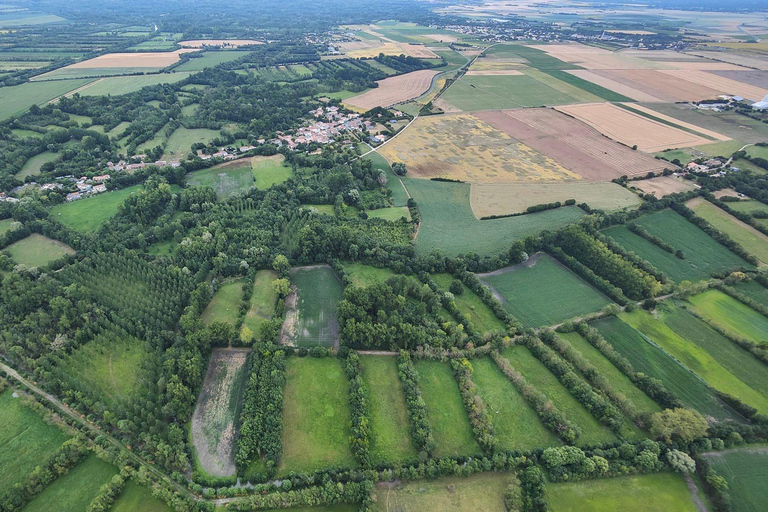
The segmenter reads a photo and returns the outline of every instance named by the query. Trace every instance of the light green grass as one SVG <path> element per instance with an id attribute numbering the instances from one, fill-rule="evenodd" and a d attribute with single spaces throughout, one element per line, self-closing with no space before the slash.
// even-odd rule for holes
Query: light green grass
<path id="1" fill-rule="evenodd" d="M 602 353 L 576 332 L 570 333 L 558 333 L 559 337 L 565 340 L 597 369 L 608 381 L 615 391 L 622 394 L 640 413 L 653 413 L 661 411 L 661 407 L 633 384 L 631 380 L 613 365 Z"/>
<path id="2" fill-rule="evenodd" d="M 717 290 L 709 290 L 688 299 L 698 313 L 727 330 L 756 342 L 768 341 L 768 319 L 737 300 Z"/>
<path id="3" fill-rule="evenodd" d="M 707 201 L 703 201 L 692 208 L 696 214 L 705 219 L 717 229 L 722 232 L 726 233 L 730 238 L 741 245 L 747 252 L 756 257 L 763 263 L 768 263 L 768 241 L 765 235 L 754 228 L 746 225 L 715 205 Z"/>
<path id="4" fill-rule="evenodd" d="M 460 311 L 468 317 L 476 329 L 482 332 L 493 330 L 502 331 L 506 331 L 506 326 L 481 299 L 462 283 L 463 293 L 454 297 L 455 302 Z M 450 274 L 437 274 L 432 277 L 443 291 L 448 291 L 451 283 L 455 279 Z"/>
<path id="5" fill-rule="evenodd" d="M 286 373 L 286 384 L 284 392 L 283 431 L 283 453 L 279 469 L 280 475 L 290 471 L 309 472 L 331 466 L 355 466 L 355 461 L 348 444 L 350 415 L 348 404 L 348 382 L 338 359 L 331 357 L 321 358 L 288 358 Z"/>
<path id="6" fill-rule="evenodd" d="M 50 211 L 51 216 L 70 228 L 82 232 L 89 232 L 96 231 L 101 224 L 116 214 L 120 205 L 131 195 L 140 192 L 144 186 L 136 185 L 121 190 L 111 191 L 75 201 L 54 206 Z"/>
<path id="7" fill-rule="evenodd" d="M 277 279 L 277 274 L 269 270 L 261 270 L 257 272 L 253 287 L 253 294 L 251 298 L 250 306 L 243 323 L 243 332 L 247 327 L 257 338 L 261 331 L 262 324 L 267 320 L 272 318 L 277 297 L 272 283 Z"/>
<path id="8" fill-rule="evenodd" d="M 204 51 L 202 57 L 195 58 L 191 58 L 186 62 L 173 69 L 174 71 L 181 72 L 196 72 L 208 68 L 214 67 L 222 63 L 232 61 L 251 53 L 247 51 L 226 50 L 228 51 Z"/>
<path id="9" fill-rule="evenodd" d="M 283 155 L 275 155 L 267 157 L 254 157 L 251 161 L 251 166 L 253 173 L 255 187 L 262 190 L 270 188 L 272 185 L 281 183 L 287 180 L 293 176 L 293 172 L 292 168 L 284 165 L 284 159 Z"/>
<path id="10" fill-rule="evenodd" d="M 445 256 L 455 256 L 472 252 L 482 255 L 495 255 L 508 250 L 515 240 L 538 234 L 544 230 L 556 230 L 581 218 L 584 214 L 580 209 L 574 206 L 509 218 L 482 221 L 475 218 L 470 206 L 469 194 L 471 185 L 464 183 L 449 183 L 407 178 L 403 181 L 420 208 L 422 221 L 416 241 L 417 251 L 421 254 L 428 254 L 437 249 Z"/>
<path id="11" fill-rule="evenodd" d="M 625 510 L 635 512 L 656 512 L 662 510 L 680 512 L 698 512 L 682 475 L 676 474 L 662 473 L 658 474 L 615 477 L 579 482 L 547 483 L 546 499 L 552 512 L 611 512 Z"/>
<path id="12" fill-rule="evenodd" d="M 325 267 L 298 269 L 292 274 L 292 280 L 298 291 L 298 317 L 293 340 L 300 346 L 313 345 L 319 344 L 329 346 L 336 344 L 338 339 L 338 324 L 336 316 L 336 309 L 342 294 L 342 286 L 332 269 Z"/>
<path id="13" fill-rule="evenodd" d="M 534 449 L 561 445 L 559 439 L 545 427 L 533 409 L 525 403 L 524 398 L 490 358 L 486 357 L 471 360 L 475 371 L 473 379 L 492 419 L 494 427 L 495 437 L 500 449 L 525 451 Z"/>
<path id="14" fill-rule="evenodd" d="M 26 265 L 29 267 L 42 267 L 53 261 L 67 255 L 76 253 L 72 248 L 61 242 L 50 239 L 36 233 L 34 233 L 29 236 L 12 244 L 5 249 L 10 253 L 11 257 L 15 262 Z"/>
<path id="15" fill-rule="evenodd" d="M 446 102 L 464 111 L 472 111 L 569 104 L 579 100 L 527 75 L 498 75 L 494 76 L 472 75 L 465 75 L 446 90 L 441 97 Z"/>
<path id="16" fill-rule="evenodd" d="M 705 456 L 710 464 L 728 483 L 732 506 L 734 512 L 758 512 L 765 509 L 765 504 L 768 500 L 768 487 L 765 483 L 768 479 L 768 455 L 765 448 L 746 448 L 718 453 L 710 453 Z"/>
<path id="17" fill-rule="evenodd" d="M 214 139 L 220 136 L 220 131 L 201 128 L 191 129 L 180 127 L 174 131 L 168 139 L 165 149 L 164 159 L 181 159 L 191 152 L 191 146 L 196 143 L 203 143 L 207 145 Z"/>
<path id="18" fill-rule="evenodd" d="M 394 222 L 399 221 L 402 217 L 409 221 L 411 220 L 409 209 L 406 207 L 393 207 L 391 208 L 384 208 L 373 210 L 367 210 L 366 212 L 369 218 L 379 218 Z"/>
<path id="19" fill-rule="evenodd" d="M 14 221 L 13 219 L 3 219 L 5 220 L 0 220 L 0 235 L 2 235 L 11 230 L 11 227 Z"/>
<path id="20" fill-rule="evenodd" d="M 0 394 L 0 423 L 3 427 L 0 431 L 0 493 L 10 489 L 14 484 L 22 482 L 34 469 L 38 465 L 44 463 L 60 446 L 68 437 L 63 431 L 56 427 L 48 424 L 30 408 L 24 405 L 20 397 L 13 398 L 14 391 L 10 389 Z"/>
<path id="21" fill-rule="evenodd" d="M 401 484 L 391 489 L 387 486 L 376 487 L 377 498 L 374 510 L 384 512 L 464 512 L 468 511 L 479 512 L 496 512 L 506 510 L 504 503 L 505 492 L 510 482 L 510 475 L 502 473 L 481 473 L 466 477 L 451 477 L 428 481 L 417 481 Z"/>
<path id="22" fill-rule="evenodd" d="M 502 351 L 502 355 L 525 377 L 527 381 L 551 400 L 555 406 L 571 421 L 578 425 L 581 430 L 581 434 L 578 440 L 578 445 L 584 445 L 611 442 L 616 440 L 615 436 L 598 422 L 569 392 L 545 366 L 542 362 L 535 358 L 528 348 L 521 346 L 514 346 Z"/>
<path id="23" fill-rule="evenodd" d="M 379 268 L 359 263 L 345 263 L 344 267 L 351 281 L 353 286 L 361 287 L 365 287 L 383 282 L 396 274 L 392 270 L 385 268 Z"/>
<path id="24" fill-rule="evenodd" d="M 737 202 L 731 202 L 727 203 L 730 208 L 735 211 L 751 213 L 756 211 L 768 213 L 768 205 L 759 201 L 752 199 L 747 199 L 745 200 L 741 200 Z"/>
<path id="25" fill-rule="evenodd" d="M 150 489 L 131 480 L 126 483 L 123 490 L 113 505 L 109 510 L 111 512 L 173 512 L 173 510 L 162 500 L 153 496 Z"/>
<path id="26" fill-rule="evenodd" d="M 408 414 L 402 385 L 397 374 L 397 358 L 389 356 L 361 355 L 362 372 L 369 400 L 372 439 L 370 451 L 374 464 L 412 459 L 417 456 L 417 452 L 411 442 Z"/>
<path id="27" fill-rule="evenodd" d="M 335 212 L 334 205 L 320 204 L 305 204 L 303 206 L 319 214 L 326 215 L 335 216 Z"/>
<path id="28" fill-rule="evenodd" d="M 735 285 L 734 288 L 743 294 L 764 305 L 768 306 L 768 289 L 755 280 L 742 282 Z M 0 221 L 0 233 L 2 233 L 2 221 Z"/>
<path id="29" fill-rule="evenodd" d="M 234 326 L 237 320 L 240 304 L 242 297 L 242 290 L 244 283 L 244 279 L 237 279 L 237 280 L 223 284 L 220 287 L 216 292 L 208 305 L 201 315 L 202 320 L 207 324 L 216 321 L 224 322 Z"/>
<path id="30" fill-rule="evenodd" d="M 571 271 L 546 254 L 541 254 L 531 266 L 523 265 L 499 274 L 482 276 L 482 280 L 496 289 L 503 298 L 503 306 L 527 327 L 538 327 L 546 325 L 553 325 L 564 320 L 599 311 L 611 301 Z"/>
<path id="31" fill-rule="evenodd" d="M 373 152 L 366 155 L 365 159 L 371 161 L 372 169 L 377 169 L 382 171 L 386 174 L 387 180 L 387 188 L 392 192 L 391 196 L 394 206 L 398 207 L 407 205 L 408 196 L 406 191 L 395 173 L 391 169 L 391 167 L 387 159 L 377 152 Z M 366 145 L 361 145 L 362 152 L 366 152 L 371 148 Z"/>
<path id="32" fill-rule="evenodd" d="M 216 166 L 211 168 L 193 172 L 186 176 L 187 183 L 191 186 L 208 186 L 213 188 L 219 199 L 231 197 L 248 191 L 253 185 L 253 178 L 250 169 L 246 166 L 234 166 L 230 164 L 225 164 L 222 166 Z"/>
<path id="33" fill-rule="evenodd" d="M 15 136 L 25 138 L 40 138 L 44 135 L 41 133 L 36 131 L 23 129 L 12 129 L 11 131 Z"/>
<path id="34" fill-rule="evenodd" d="M 466 413 L 461 395 L 449 363 L 421 360 L 416 362 L 416 368 L 420 377 L 419 386 L 426 404 L 428 420 L 436 443 L 436 453 L 438 457 L 448 456 L 471 455 L 482 452 L 474 439 L 472 428 Z"/>
<path id="35" fill-rule="evenodd" d="M 16 178 L 23 181 L 27 176 L 32 176 L 39 173 L 43 164 L 50 162 L 54 162 L 58 159 L 60 155 L 49 151 L 45 151 L 28 159 L 25 163 L 20 172 L 15 175 Z"/>
<path id="36" fill-rule="evenodd" d="M 56 80 L 65 80 L 80 79 L 121 76 L 147 74 L 159 72 L 162 68 L 146 66 L 126 67 L 94 67 L 84 68 L 67 66 L 33 77 L 32 82 L 38 82 Z"/>
<path id="37" fill-rule="evenodd" d="M 0 88 L 0 121 L 26 111 L 34 104 L 42 106 L 52 100 L 68 93 L 93 81 L 93 79 L 81 79 L 77 80 L 68 80 L 41 82 L 32 82 L 14 86 Z"/>
<path id="38" fill-rule="evenodd" d="M 95 454 L 90 454 L 79 464 L 73 468 L 65 475 L 57 479 L 21 510 L 25 512 L 83 512 L 98 493 L 101 486 L 106 483 L 119 472 L 115 467 L 97 458 Z"/>

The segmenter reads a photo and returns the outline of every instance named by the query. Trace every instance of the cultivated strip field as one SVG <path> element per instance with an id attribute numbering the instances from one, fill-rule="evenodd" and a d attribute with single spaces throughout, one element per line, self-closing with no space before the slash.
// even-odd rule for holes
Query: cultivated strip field
<path id="1" fill-rule="evenodd" d="M 121 53 L 112 53 L 103 55 L 67 66 L 70 69 L 87 69 L 110 68 L 163 68 L 175 63 L 180 59 L 180 55 L 194 50 L 182 49 L 171 52 Z"/>
<path id="2" fill-rule="evenodd" d="M 365 110 L 369 110 L 375 107 L 386 107 L 407 101 L 417 97 L 429 90 L 433 77 L 441 71 L 435 70 L 421 70 L 387 78 L 377 82 L 379 87 L 345 100 L 345 103 Z"/>
<path id="3" fill-rule="evenodd" d="M 768 320 L 759 313 L 737 300 L 718 290 L 709 290 L 688 299 L 695 309 L 700 314 L 722 328 L 739 336 L 758 342 L 768 341 Z"/>
<path id="4" fill-rule="evenodd" d="M 710 453 L 703 455 L 709 463 L 728 484 L 734 512 L 756 512 L 763 509 L 768 499 L 768 488 L 765 484 L 768 479 L 768 450 L 764 447 L 749 447 L 717 453 Z"/>
<path id="5" fill-rule="evenodd" d="M 738 219 L 711 203 L 702 198 L 695 198 L 685 204 L 698 215 L 706 220 L 721 232 L 727 233 L 730 238 L 737 242 L 752 255 L 756 257 L 764 264 L 768 263 L 768 236 L 750 225 Z"/>
<path id="6" fill-rule="evenodd" d="M 557 107 L 558 110 L 574 117 L 588 124 L 607 136 L 628 146 L 637 145 L 638 149 L 647 152 L 655 152 L 670 148 L 693 146 L 707 144 L 710 140 L 663 124 L 608 103 L 595 104 L 571 105 Z"/>
<path id="7" fill-rule="evenodd" d="M 697 187 L 691 181 L 673 176 L 662 176 L 646 180 L 635 181 L 629 184 L 630 187 L 634 187 L 647 194 L 653 194 L 658 198 L 670 194 L 689 191 Z"/>
<path id="8" fill-rule="evenodd" d="M 592 70 L 596 75 L 604 77 L 635 89 L 643 91 L 665 102 L 688 101 L 696 101 L 715 97 L 720 93 L 715 89 L 681 79 L 658 70 L 638 69 L 605 69 L 603 70 Z"/>
<path id="9" fill-rule="evenodd" d="M 516 110 L 482 112 L 475 115 L 492 126 L 519 140 L 580 175 L 583 179 L 591 181 L 607 181 L 624 175 L 631 176 L 664 171 L 665 163 L 643 153 L 634 151 L 604 136 L 589 122 L 585 123 L 552 109 L 520 109 Z M 607 106 L 610 109 L 616 108 L 608 104 L 598 104 Z M 599 116 L 606 117 L 606 113 Z"/>
<path id="10" fill-rule="evenodd" d="M 689 82 L 716 90 L 720 94 L 725 94 L 738 95 L 753 101 L 759 101 L 768 93 L 768 89 L 764 87 L 759 87 L 714 74 L 703 71 L 689 70 L 682 71 L 674 70 L 663 70 L 662 73 L 672 76 L 682 81 Z"/>
<path id="11" fill-rule="evenodd" d="M 650 102 L 663 102 L 664 100 L 652 95 L 645 91 L 638 89 L 609 77 L 597 73 L 589 70 L 568 70 L 567 72 L 575 76 L 606 88 L 619 94 L 627 96 L 637 101 Z"/>

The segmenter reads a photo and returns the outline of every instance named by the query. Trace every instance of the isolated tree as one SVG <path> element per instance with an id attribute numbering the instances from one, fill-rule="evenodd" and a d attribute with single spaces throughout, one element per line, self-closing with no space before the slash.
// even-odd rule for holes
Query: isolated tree
<path id="1" fill-rule="evenodd" d="M 706 419 L 699 413 L 693 410 L 682 408 L 675 408 L 656 413 L 651 416 L 651 425 L 650 432 L 655 438 L 670 442 L 674 439 L 678 439 L 685 442 L 690 442 L 706 435 L 708 425 Z"/>
<path id="2" fill-rule="evenodd" d="M 286 256 L 279 254 L 273 259 L 272 265 L 273 269 L 277 272 L 280 277 L 286 277 L 290 269 L 290 264 Z"/>
<path id="3" fill-rule="evenodd" d="M 681 451 L 673 449 L 666 454 L 667 459 L 670 465 L 676 472 L 683 473 L 694 473 L 696 466 L 695 461 L 687 454 Z"/>

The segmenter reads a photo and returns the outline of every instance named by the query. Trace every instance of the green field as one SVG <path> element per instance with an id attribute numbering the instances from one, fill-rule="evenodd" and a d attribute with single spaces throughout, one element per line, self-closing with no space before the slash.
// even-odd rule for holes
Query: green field
<path id="1" fill-rule="evenodd" d="M 502 355 L 525 377 L 527 381 L 551 400 L 557 409 L 564 414 L 566 418 L 578 425 L 581 430 L 581 434 L 578 440 L 579 445 L 597 444 L 616 441 L 614 435 L 604 427 L 580 404 L 545 366 L 525 346 L 514 346 L 502 351 Z"/>
<path id="2" fill-rule="evenodd" d="M 91 232 L 97 230 L 101 224 L 117 213 L 119 207 L 129 196 L 142 190 L 142 185 L 137 185 L 118 190 L 109 192 L 67 203 L 54 206 L 50 211 L 52 216 L 70 228 L 82 232 Z"/>
<path id="3" fill-rule="evenodd" d="M 527 75 L 509 75 L 491 76 L 465 75 L 453 84 L 442 94 L 441 99 L 464 111 L 474 111 L 504 109 L 575 103 L 577 99 Z"/>
<path id="4" fill-rule="evenodd" d="M 698 512 L 683 476 L 677 474 L 661 473 L 648 475 L 626 476 L 577 482 L 551 483 L 547 484 L 546 499 L 552 512 L 611 512 L 625 510 L 635 512 L 673 511 L 678 512 Z"/>
<path id="5" fill-rule="evenodd" d="M 270 157 L 254 157 L 251 161 L 251 167 L 253 172 L 254 186 L 259 189 L 264 190 L 270 188 L 272 185 L 282 183 L 293 176 L 293 169 L 283 164 L 284 159 L 283 155 L 278 154 Z"/>
<path id="6" fill-rule="evenodd" d="M 458 512 L 463 511 L 486 512 L 506 510 L 504 503 L 504 494 L 510 482 L 510 475 L 502 473 L 482 473 L 467 477 L 450 477 L 429 481 L 416 481 L 393 486 L 385 485 L 376 488 L 376 502 L 373 510 L 384 512 Z"/>
<path id="7" fill-rule="evenodd" d="M 703 379 L 716 390 L 734 396 L 763 413 L 768 412 L 768 398 L 746 384 L 720 364 L 712 355 L 692 341 L 686 340 L 661 321 L 645 311 L 639 310 L 632 313 L 624 313 L 620 315 L 621 320 L 628 324 L 652 340 L 689 370 Z"/>
<path id="8" fill-rule="evenodd" d="M 611 301 L 547 254 L 541 253 L 537 258 L 506 271 L 481 276 L 482 280 L 487 283 L 503 297 L 502 303 L 507 310 L 527 327 L 537 327 L 555 324 L 564 320 L 599 311 Z"/>
<path id="9" fill-rule="evenodd" d="M 0 423 L 3 427 L 0 431 L 0 493 L 10 489 L 14 484 L 24 481 L 28 474 L 32 472 L 36 466 L 46 461 L 60 446 L 68 437 L 63 431 L 56 427 L 48 424 L 36 413 L 30 408 L 24 405 L 21 398 L 13 396 L 14 391 L 9 389 L 0 394 Z"/>
<path id="10" fill-rule="evenodd" d="M 28 176 L 32 176 L 39 173 L 43 164 L 50 162 L 54 162 L 58 159 L 60 155 L 49 151 L 45 151 L 28 159 L 25 163 L 20 172 L 15 175 L 16 178 L 22 181 Z"/>
<path id="11" fill-rule="evenodd" d="M 365 287 L 383 282 L 396 274 L 392 270 L 384 268 L 379 268 L 359 263 L 345 263 L 344 268 L 351 281 L 351 285 L 359 287 Z"/>
<path id="12" fill-rule="evenodd" d="M 768 213 L 768 205 L 759 201 L 752 199 L 748 199 L 744 200 L 741 200 L 737 202 L 729 202 L 728 205 L 732 210 L 737 211 L 750 213 L 755 211 L 764 212 Z"/>
<path id="13" fill-rule="evenodd" d="M 467 316 L 477 330 L 484 332 L 493 330 L 506 331 L 506 326 L 481 299 L 462 283 L 463 294 L 453 296 L 458 309 Z M 432 276 L 435 281 L 443 291 L 448 291 L 451 283 L 454 279 L 450 274 L 438 274 Z"/>
<path id="14" fill-rule="evenodd" d="M 0 235 L 2 235 L 7 232 L 11 230 L 11 227 L 13 223 L 13 219 L 3 219 L 5 220 L 0 220 Z"/>
<path id="15" fill-rule="evenodd" d="M 455 256 L 472 252 L 482 255 L 496 255 L 503 251 L 507 251 L 515 240 L 537 234 L 546 229 L 556 230 L 568 224 L 575 222 L 585 214 L 577 207 L 567 207 L 509 218 L 482 221 L 475 218 L 469 202 L 470 185 L 466 183 L 450 183 L 427 180 L 405 178 L 404 183 L 419 206 L 422 220 L 416 241 L 417 251 L 421 254 L 428 254 L 437 249 L 445 256 Z"/>
<path id="16" fill-rule="evenodd" d="M 262 324 L 267 320 L 272 318 L 277 298 L 276 294 L 274 290 L 273 283 L 277 278 L 277 274 L 269 270 L 261 270 L 257 272 L 254 283 L 250 306 L 243 323 L 243 332 L 247 327 L 253 335 L 259 336 Z"/>
<path id="17" fill-rule="evenodd" d="M 382 155 L 377 152 L 373 152 L 366 155 L 365 159 L 370 160 L 373 169 L 379 169 L 385 173 L 387 177 L 387 187 L 392 193 L 391 197 L 393 201 L 393 206 L 406 206 L 408 198 L 407 192 L 396 175 L 391 169 L 389 162 Z M 367 151 L 370 147 L 366 145 L 362 145 L 363 152 Z"/>
<path id="18" fill-rule="evenodd" d="M 409 421 L 404 392 L 397 374 L 397 358 L 389 356 L 361 355 L 362 373 L 369 400 L 370 409 L 372 440 L 370 450 L 372 460 L 374 464 L 411 459 L 417 457 L 417 452 L 412 444 L 409 429 Z"/>
<path id="19" fill-rule="evenodd" d="M 739 416 L 718 399 L 705 383 L 659 348 L 653 345 L 639 332 L 616 317 L 609 317 L 597 321 L 593 324 L 613 347 L 632 364 L 635 370 L 660 380 L 668 390 L 678 397 L 685 406 L 692 408 L 707 416 L 711 416 L 719 420 L 739 419 Z"/>
<path id="20" fill-rule="evenodd" d="M 228 50 L 226 51 L 204 51 L 202 57 L 195 58 L 191 58 L 186 62 L 173 69 L 174 71 L 183 72 L 194 72 L 201 71 L 206 68 L 214 67 L 222 63 L 235 60 L 246 55 L 251 52 L 245 51 L 240 51 Z"/>
<path id="21" fill-rule="evenodd" d="M 296 269 L 292 275 L 292 281 L 297 286 L 298 300 L 297 309 L 288 313 L 288 322 L 294 321 L 293 341 L 300 346 L 313 345 L 319 344 L 329 346 L 335 345 L 338 341 L 338 324 L 336 316 L 336 308 L 342 294 L 342 286 L 338 278 L 330 268 L 321 266 L 307 269 Z"/>
<path id="22" fill-rule="evenodd" d="M 765 448 L 745 448 L 717 453 L 710 453 L 705 456 L 707 460 L 720 476 L 725 478 L 729 486 L 729 492 L 734 512 L 758 512 L 765 509 L 765 505 L 768 500 L 768 487 L 765 483 L 768 479 L 768 454 Z"/>
<path id="23" fill-rule="evenodd" d="M 471 360 L 475 371 L 473 379 L 478 387 L 479 393 L 487 407 L 493 421 L 495 436 L 499 449 L 508 450 L 519 450 L 523 451 L 561 445 L 559 439 L 544 426 L 534 410 L 529 407 L 520 393 L 498 367 L 494 361 L 487 357 Z"/>
<path id="24" fill-rule="evenodd" d="M 751 298 L 761 304 L 768 306 L 768 289 L 755 280 L 742 282 L 735 285 L 734 288 L 743 294 Z M 0 235 L 2 232 L 2 221 L 0 221 Z"/>
<path id="25" fill-rule="evenodd" d="M 709 290 L 688 299 L 698 313 L 727 330 L 756 342 L 768 341 L 768 319 L 737 300 L 718 290 Z"/>
<path id="26" fill-rule="evenodd" d="M 380 218 L 394 222 L 398 221 L 402 218 L 411 221 L 410 210 L 406 207 L 393 207 L 391 208 L 384 208 L 373 210 L 367 210 L 366 212 L 369 218 Z"/>
<path id="27" fill-rule="evenodd" d="M 68 80 L 26 83 L 21 85 L 4 87 L 0 90 L 0 120 L 6 119 L 14 115 L 23 113 L 34 104 L 42 106 L 50 101 L 85 85 L 93 81 L 93 79 L 81 79 L 77 80 Z"/>
<path id="28" fill-rule="evenodd" d="M 747 252 L 756 257 L 763 263 L 768 263 L 768 237 L 756 229 L 745 224 L 708 201 L 703 201 L 692 208 L 696 214 L 705 219 L 717 229 L 722 232 L 726 233 L 730 238 L 741 245 Z"/>
<path id="29" fill-rule="evenodd" d="M 685 259 L 681 260 L 621 226 L 610 228 L 603 232 L 610 236 L 626 249 L 631 251 L 648 261 L 675 281 L 705 279 L 718 272 L 744 267 L 751 268 L 749 264 L 710 237 L 700 229 L 672 210 L 663 210 L 640 218 L 635 221 L 651 233 L 671 245 L 674 249 L 683 251 Z"/>
<path id="30" fill-rule="evenodd" d="M 9 252 L 13 260 L 18 263 L 23 264 L 29 267 L 42 267 L 53 261 L 68 255 L 74 254 L 75 251 L 64 243 L 51 239 L 33 232 L 33 234 L 10 245 L 5 250 Z"/>
<path id="31" fill-rule="evenodd" d="M 165 147 L 164 159 L 168 160 L 175 159 L 184 159 L 191 151 L 191 146 L 196 143 L 203 143 L 207 145 L 214 139 L 220 136 L 220 131 L 202 128 L 190 129 L 181 126 L 175 130 L 168 139 L 167 143 Z"/>
<path id="32" fill-rule="evenodd" d="M 21 510 L 24 512 L 83 512 L 98 493 L 101 486 L 106 483 L 119 472 L 115 467 L 97 458 L 95 454 L 90 454 L 79 464 L 73 468 L 65 475 L 56 480 L 44 490 L 26 506 Z"/>
<path id="33" fill-rule="evenodd" d="M 283 428 L 283 454 L 280 465 L 280 475 L 291 471 L 308 472 L 331 466 L 353 466 L 355 461 L 348 444 L 350 415 L 348 404 L 348 382 L 338 359 L 332 357 L 320 358 L 288 358 L 286 372 L 286 384 L 284 393 Z"/>
<path id="34" fill-rule="evenodd" d="M 237 280 L 222 284 L 216 292 L 208 305 L 201 315 L 202 320 L 207 324 L 216 321 L 224 322 L 234 326 L 237 320 L 242 296 L 242 290 L 244 283 L 244 279 L 237 279 Z"/>
<path id="35" fill-rule="evenodd" d="M 436 443 L 436 453 L 438 457 L 448 456 L 471 455 L 482 452 L 474 439 L 473 431 L 466 413 L 461 395 L 449 364 L 435 361 L 419 360 L 416 364 L 416 368 L 420 377 L 419 386 L 426 404 L 428 420 Z"/>
<path id="36" fill-rule="evenodd" d="M 250 189 L 253 185 L 253 176 L 250 168 L 246 166 L 236 166 L 229 164 L 225 164 L 222 166 L 217 166 L 207 169 L 192 172 L 186 176 L 187 183 L 191 186 L 208 186 L 214 189 L 219 199 L 223 199 L 244 193 Z"/>
<path id="37" fill-rule="evenodd" d="M 633 384 L 631 380 L 610 362 L 599 350 L 594 347 L 584 338 L 576 332 L 570 333 L 558 333 L 559 337 L 565 340 L 597 369 L 601 375 L 605 377 L 615 391 L 620 393 L 642 413 L 653 413 L 661 411 L 661 407 Z"/>
<path id="38" fill-rule="evenodd" d="M 36 82 L 56 80 L 93 79 L 104 77 L 111 77 L 157 73 L 163 69 L 155 66 L 117 67 L 90 67 L 84 68 L 67 66 L 59 68 L 37 76 L 33 78 L 32 83 Z"/>
<path id="39" fill-rule="evenodd" d="M 162 500 L 153 496 L 150 489 L 131 480 L 126 483 L 126 485 L 120 495 L 110 510 L 110 512 L 173 512 L 173 510 Z"/>

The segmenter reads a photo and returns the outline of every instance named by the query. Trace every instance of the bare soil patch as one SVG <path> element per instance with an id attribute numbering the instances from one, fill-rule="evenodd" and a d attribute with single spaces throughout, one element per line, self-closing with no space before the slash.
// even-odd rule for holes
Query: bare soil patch
<path id="1" fill-rule="evenodd" d="M 642 180 L 630 183 L 629 186 L 637 188 L 646 194 L 653 194 L 659 198 L 670 194 L 689 191 L 697 187 L 691 181 L 682 179 L 683 178 L 672 176 L 663 176 L 646 180 Z"/>
<path id="2" fill-rule="evenodd" d="M 386 107 L 407 101 L 417 97 L 429 90 L 433 77 L 440 72 L 435 70 L 420 70 L 405 74 L 391 77 L 377 82 L 379 87 L 348 99 L 345 103 L 365 110 L 369 110 L 375 107 Z"/>

